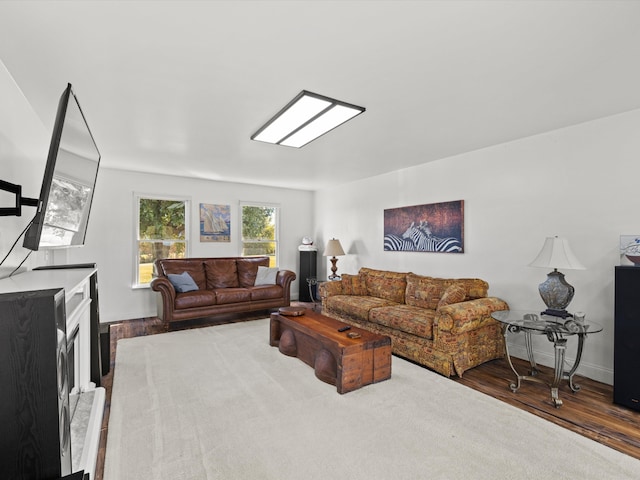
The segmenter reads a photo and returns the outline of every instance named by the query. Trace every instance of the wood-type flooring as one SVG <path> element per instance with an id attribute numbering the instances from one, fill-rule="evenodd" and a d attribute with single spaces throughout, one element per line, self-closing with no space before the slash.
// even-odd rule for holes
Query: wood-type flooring
<path id="1" fill-rule="evenodd" d="M 564 403 L 559 409 L 552 405 L 549 387 L 541 383 L 524 381 L 518 392 L 513 393 L 508 386 L 515 378 L 506 360 L 498 359 L 484 364 L 465 372 L 462 378 L 454 377 L 450 379 L 543 418 L 636 458 L 640 459 L 640 412 L 635 411 L 613 404 L 613 390 L 611 386 L 575 375 L 574 382 L 583 388 L 574 394 L 564 380 L 560 389 L 560 397 Z M 167 327 L 158 319 L 154 317 L 110 323 L 110 334 L 111 356 L 109 373 L 102 378 L 102 385 L 106 390 L 106 403 L 96 470 L 96 480 L 103 480 L 103 474 L 113 378 L 117 343 L 119 339 L 162 333 L 167 332 Z M 268 312 L 263 311 L 246 314 L 232 314 L 185 322 L 171 330 L 194 328 L 266 318 Z M 514 365 L 519 372 L 526 373 L 528 362 L 514 358 Z M 552 368 L 539 366 L 541 378 L 552 378 Z M 292 302 L 292 305 L 310 306 L 311 304 Z"/>

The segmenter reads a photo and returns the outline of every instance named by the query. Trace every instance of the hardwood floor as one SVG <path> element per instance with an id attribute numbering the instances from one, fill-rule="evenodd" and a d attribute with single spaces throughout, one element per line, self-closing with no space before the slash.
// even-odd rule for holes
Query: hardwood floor
<path id="1" fill-rule="evenodd" d="M 612 403 L 613 391 L 611 386 L 582 377 L 574 377 L 575 383 L 583 388 L 577 393 L 573 393 L 564 381 L 559 392 L 564 405 L 557 409 L 552 405 L 549 388 L 545 385 L 535 382 L 523 382 L 518 393 L 512 393 L 508 386 L 515 377 L 506 360 L 498 359 L 465 372 L 463 378 L 452 377 L 452 380 L 522 409 L 631 456 L 640 459 L 640 413 Z M 118 339 L 163 333 L 168 329 L 156 318 L 144 318 L 111 323 L 110 341 L 111 347 L 110 372 L 101 379 L 106 391 L 106 403 L 96 470 L 96 480 L 103 480 L 103 473 L 116 351 Z M 266 312 L 256 312 L 249 314 L 227 315 L 187 322 L 171 330 L 196 328 L 265 318 Z M 528 362 L 514 358 L 514 366 L 521 372 L 525 372 Z M 552 378 L 552 369 L 540 366 L 541 377 Z M 295 305 L 310 305 L 291 302 Z"/>
<path id="2" fill-rule="evenodd" d="M 559 395 L 564 404 L 557 409 L 552 403 L 549 387 L 545 384 L 528 381 L 522 382 L 520 389 L 514 394 L 508 386 L 516 378 L 505 359 L 499 359 L 481 365 L 464 373 L 463 378 L 452 378 L 457 382 L 494 397 L 504 402 L 534 414 L 568 429 L 634 457 L 640 459 L 640 413 L 613 403 L 613 387 L 581 376 L 574 376 L 574 385 L 579 385 L 582 389 L 574 394 L 566 381 L 562 382 Z M 522 374 L 526 373 L 529 364 L 526 360 L 513 359 L 514 366 Z M 553 368 L 538 366 L 541 378 L 553 379 Z"/>

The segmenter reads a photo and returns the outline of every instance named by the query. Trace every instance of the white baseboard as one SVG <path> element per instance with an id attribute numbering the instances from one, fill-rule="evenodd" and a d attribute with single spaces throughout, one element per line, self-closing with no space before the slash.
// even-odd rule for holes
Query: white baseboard
<path id="1" fill-rule="evenodd" d="M 613 386 L 613 369 L 608 369 L 598 365 L 588 363 L 582 360 L 576 374 Z M 555 363 L 555 359 L 554 354 L 553 347 L 550 343 L 548 350 L 533 349 L 534 357 L 537 364 L 553 368 Z M 525 346 L 509 342 L 508 345 L 510 355 L 513 357 L 527 360 L 528 358 Z M 565 364 L 572 365 L 575 358 L 568 355 L 565 356 Z M 519 373 L 524 374 L 524 372 Z"/>

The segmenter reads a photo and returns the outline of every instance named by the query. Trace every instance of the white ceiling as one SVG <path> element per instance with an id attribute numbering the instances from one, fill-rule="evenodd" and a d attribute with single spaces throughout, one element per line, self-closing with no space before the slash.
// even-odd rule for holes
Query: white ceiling
<path id="1" fill-rule="evenodd" d="M 53 123 L 57 101 L 68 82 L 73 84 L 102 155 L 104 167 L 313 190 L 439 159 L 640 107 L 640 1 L 85 1 L 0 1 L 0 58 L 48 129 Z M 366 107 L 367 112 L 299 150 L 250 141 L 252 133 L 303 89 Z"/>

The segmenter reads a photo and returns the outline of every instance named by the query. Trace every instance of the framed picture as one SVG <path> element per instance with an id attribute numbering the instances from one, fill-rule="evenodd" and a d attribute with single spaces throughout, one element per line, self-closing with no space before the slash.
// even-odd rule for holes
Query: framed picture
<path id="1" fill-rule="evenodd" d="M 230 242 L 230 205 L 224 205 L 206 204 L 200 203 L 200 242 Z"/>
<path id="2" fill-rule="evenodd" d="M 384 210 L 384 251 L 390 251 L 464 253 L 464 200 L 404 207 Z"/>

